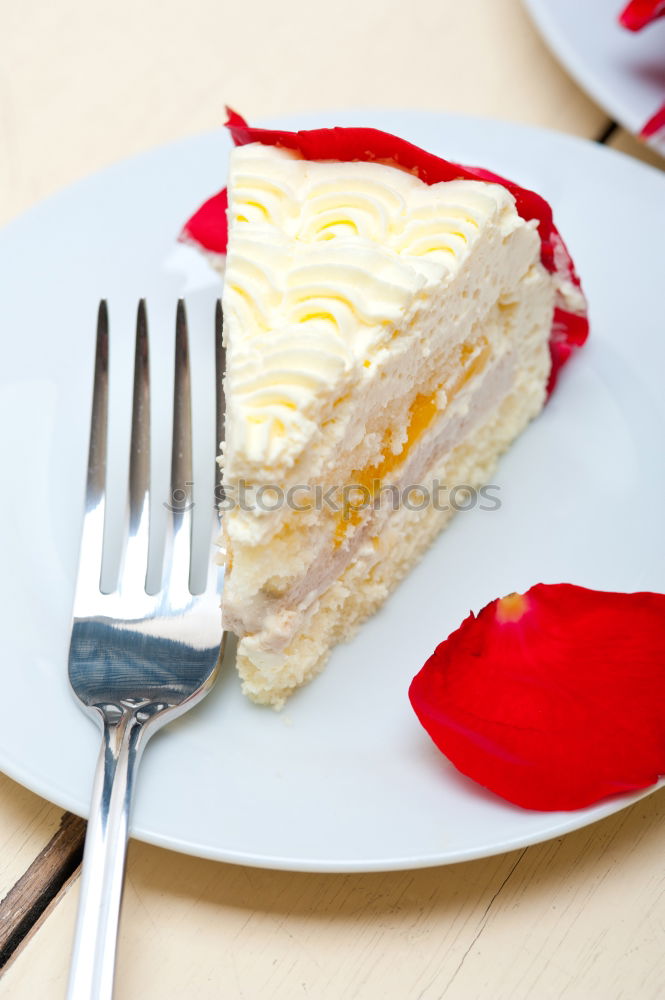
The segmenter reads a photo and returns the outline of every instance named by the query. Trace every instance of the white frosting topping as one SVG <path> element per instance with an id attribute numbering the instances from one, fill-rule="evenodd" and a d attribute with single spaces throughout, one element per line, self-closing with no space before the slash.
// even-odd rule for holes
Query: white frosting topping
<path id="1" fill-rule="evenodd" d="M 227 477 L 276 476 L 294 464 L 338 401 L 363 379 L 375 378 L 373 359 L 390 345 L 394 332 L 408 325 L 432 287 L 450 282 L 488 226 L 500 229 L 505 239 L 517 228 L 532 229 L 516 213 L 512 196 L 500 185 L 463 180 L 427 185 L 411 174 L 389 165 L 374 163 L 311 162 L 276 147 L 253 144 L 232 151 L 229 180 L 229 240 L 223 300 L 229 375 L 226 381 L 227 429 L 225 460 Z"/>

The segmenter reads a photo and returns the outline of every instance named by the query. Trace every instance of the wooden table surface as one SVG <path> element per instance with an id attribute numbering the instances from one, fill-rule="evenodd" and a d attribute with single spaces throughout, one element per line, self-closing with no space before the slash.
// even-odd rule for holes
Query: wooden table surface
<path id="1" fill-rule="evenodd" d="M 201 861 L 135 842 L 130 845 L 118 969 L 117 998 L 276 998 L 435 1000 L 439 998 L 655 998 L 665 995 L 665 789 L 601 823 L 551 842 L 481 861 L 413 872 L 340 876 L 271 872 Z M 310 0 L 224 4 L 210 0 L 117 0 L 112 4 L 91 0 L 0 0 L 0 223 L 57 189 L 112 162 L 170 140 L 219 126 L 227 102 L 251 117 L 335 107 L 409 107 L 487 115 L 558 129 L 600 141 L 661 167 L 665 163 L 619 129 L 560 69 L 531 26 L 518 0 L 339 0 L 333 5 Z M 84 824 L 0 775 L 0 950 L 4 963 L 0 1000 L 48 1000 L 64 996 L 78 888 L 77 878 Z"/>

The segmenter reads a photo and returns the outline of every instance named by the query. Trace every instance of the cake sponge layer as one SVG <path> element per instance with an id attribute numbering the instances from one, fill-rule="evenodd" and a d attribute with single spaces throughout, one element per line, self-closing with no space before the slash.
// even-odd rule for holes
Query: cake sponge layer
<path id="1" fill-rule="evenodd" d="M 285 650 L 277 652 L 267 652 L 250 636 L 241 639 L 238 645 L 237 664 L 245 694 L 256 702 L 281 708 L 295 689 L 310 680 L 323 669 L 333 647 L 353 635 L 358 626 L 378 609 L 397 585 L 421 558 L 441 530 L 448 524 L 455 511 L 429 507 L 423 511 L 413 511 L 403 507 L 394 512 L 380 536 L 357 555 L 344 572 L 316 602 L 296 637 Z M 460 484 L 477 489 L 490 480 L 499 457 L 543 406 L 543 391 L 533 382 L 530 389 L 520 386 L 506 396 L 485 422 L 448 455 L 429 469 L 423 483 L 438 480 L 452 486 Z"/>

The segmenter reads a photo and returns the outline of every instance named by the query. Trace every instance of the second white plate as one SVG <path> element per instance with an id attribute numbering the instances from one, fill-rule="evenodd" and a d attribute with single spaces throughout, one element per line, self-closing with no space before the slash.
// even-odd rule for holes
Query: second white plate
<path id="1" fill-rule="evenodd" d="M 646 123 L 665 103 L 665 20 L 661 19 L 636 34 L 625 29 L 617 22 L 626 0 L 596 0 L 592 3 L 584 3 L 579 0 L 524 0 L 525 5 L 548 45 L 574 78 L 608 113 L 616 122 L 638 137 Z M 648 144 L 665 157 L 665 129 L 647 139 Z"/>

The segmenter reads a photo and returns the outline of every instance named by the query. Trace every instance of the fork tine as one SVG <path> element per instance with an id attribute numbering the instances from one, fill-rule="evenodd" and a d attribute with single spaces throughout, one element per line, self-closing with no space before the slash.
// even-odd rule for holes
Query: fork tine
<path id="1" fill-rule="evenodd" d="M 214 498 L 211 522 L 211 538 L 210 547 L 211 557 L 209 563 L 206 584 L 206 593 L 218 597 L 223 573 L 219 560 L 216 556 L 220 542 L 221 511 L 220 506 L 224 498 L 224 491 L 222 481 L 222 469 L 217 457 L 224 436 L 225 424 L 225 397 L 223 383 L 226 357 L 223 342 L 223 314 L 221 302 L 218 298 L 215 309 L 215 481 Z"/>
<path id="2" fill-rule="evenodd" d="M 108 383 L 109 337 L 108 308 L 106 300 L 102 299 L 99 304 L 98 313 L 91 427 L 89 450 L 87 487 L 87 507 L 96 506 L 99 501 L 104 499 L 105 490 L 108 408 Z"/>
<path id="3" fill-rule="evenodd" d="M 192 519 L 191 515 L 192 503 L 189 488 L 193 486 L 192 475 L 192 439 L 191 384 L 189 357 L 187 319 L 184 301 L 179 299 L 176 321 L 174 392 L 171 474 L 170 522 L 164 571 L 171 607 L 186 605 L 191 599 L 189 584 L 190 575 Z"/>
<path id="4" fill-rule="evenodd" d="M 142 298 L 138 306 L 136 328 L 129 480 L 128 534 L 122 571 L 121 588 L 126 594 L 128 590 L 142 592 L 147 578 L 150 525 L 150 396 L 148 330 L 146 303 Z"/>
<path id="5" fill-rule="evenodd" d="M 82 601 L 99 590 L 101 578 L 105 509 L 108 400 L 109 327 L 107 302 L 102 298 L 98 309 L 92 407 L 88 459 L 85 510 L 80 547 L 79 567 L 76 590 L 76 614 Z"/>
<path id="6" fill-rule="evenodd" d="M 224 389 L 222 380 L 225 372 L 225 349 L 223 343 L 223 314 L 221 300 L 217 299 L 215 313 L 215 369 L 216 433 L 216 448 L 219 449 L 225 433 L 225 400 Z M 216 460 L 215 491 L 216 502 L 221 503 L 223 498 L 222 471 L 220 463 Z"/>

